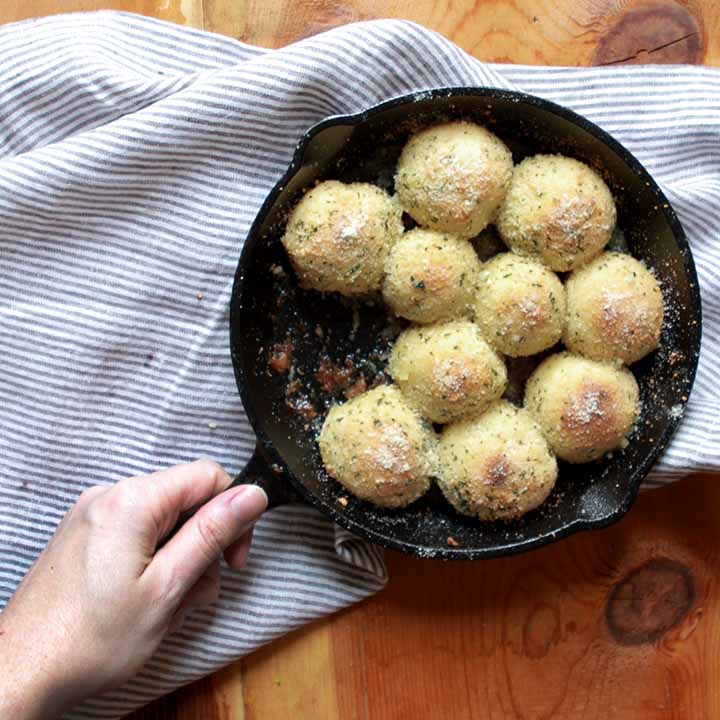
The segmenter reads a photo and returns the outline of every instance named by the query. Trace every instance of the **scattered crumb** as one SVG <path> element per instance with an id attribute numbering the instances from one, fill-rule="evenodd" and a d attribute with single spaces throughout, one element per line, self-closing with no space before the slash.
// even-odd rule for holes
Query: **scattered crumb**
<path id="1" fill-rule="evenodd" d="M 286 405 L 292 410 L 299 414 L 306 420 L 313 420 L 317 415 L 317 410 L 314 405 L 307 396 L 300 394 L 297 395 L 286 397 Z"/>
<path id="2" fill-rule="evenodd" d="M 347 507 L 348 503 L 348 499 L 345 497 L 341 497 L 337 500 L 340 505 L 344 507 Z"/>
<path id="3" fill-rule="evenodd" d="M 451 536 L 447 536 L 447 544 L 452 547 L 459 547 L 460 545 L 457 540 Z"/>
<path id="4" fill-rule="evenodd" d="M 365 392 L 367 388 L 365 377 L 361 375 L 361 376 L 347 391 L 346 389 L 345 395 L 348 400 L 353 398 Z"/>
<path id="5" fill-rule="evenodd" d="M 671 418 L 676 419 L 680 418 L 684 413 L 684 406 L 680 404 L 676 404 L 669 409 L 668 413 Z"/>
<path id="6" fill-rule="evenodd" d="M 202 300 L 204 298 L 204 294 L 202 292 L 198 292 L 196 296 L 198 300 Z"/>
<path id="7" fill-rule="evenodd" d="M 281 374 L 286 372 L 290 367 L 292 363 L 292 356 L 293 346 L 289 339 L 283 344 L 277 343 L 274 347 L 269 362 L 270 367 L 276 372 Z"/>
<path id="8" fill-rule="evenodd" d="M 324 357 L 321 361 L 315 376 L 321 385 L 322 392 L 328 394 L 334 393 L 338 389 L 344 389 L 349 387 L 356 377 L 357 369 L 350 358 L 346 358 L 344 367 L 334 364 L 328 357 Z"/>
<path id="9" fill-rule="evenodd" d="M 218 426 L 216 422 L 211 421 L 209 422 L 208 423 L 208 428 L 211 430 L 215 430 Z"/>

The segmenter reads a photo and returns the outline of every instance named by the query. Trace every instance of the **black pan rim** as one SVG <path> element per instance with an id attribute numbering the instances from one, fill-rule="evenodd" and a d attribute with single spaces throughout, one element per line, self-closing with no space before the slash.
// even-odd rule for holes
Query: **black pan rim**
<path id="1" fill-rule="evenodd" d="M 681 420 L 682 413 L 671 418 L 662 436 L 628 478 L 625 497 L 615 510 L 601 518 L 577 518 L 560 529 L 507 545 L 488 548 L 431 548 L 398 540 L 357 523 L 333 506 L 312 495 L 302 483 L 296 479 L 271 441 L 263 431 L 245 380 L 246 370 L 241 356 L 234 353 L 235 338 L 240 318 L 238 314 L 245 272 L 253 248 L 260 239 L 259 232 L 266 216 L 287 183 L 301 167 L 307 146 L 314 136 L 325 128 L 336 125 L 357 126 L 376 114 L 401 105 L 411 105 L 419 100 L 435 98 L 450 98 L 470 95 L 510 100 L 517 103 L 534 105 L 555 114 L 585 130 L 616 153 L 628 166 L 646 182 L 659 201 L 658 205 L 667 220 L 681 253 L 697 321 L 690 330 L 691 355 L 686 364 L 687 405 L 695 378 L 701 345 L 702 323 L 701 299 L 696 268 L 686 235 L 670 202 L 650 174 L 631 152 L 595 123 L 569 109 L 538 96 L 503 88 L 471 86 L 451 86 L 423 89 L 393 97 L 359 112 L 329 116 L 309 128 L 298 142 L 289 166 L 267 196 L 249 230 L 237 265 L 230 304 L 230 346 L 236 382 L 246 414 L 261 447 L 272 462 L 280 468 L 283 482 L 288 481 L 302 498 L 342 527 L 362 538 L 385 547 L 418 557 L 438 559 L 460 559 L 469 560 L 508 556 L 538 548 L 580 531 L 604 528 L 620 520 L 629 510 L 637 496 L 641 483 L 669 443 Z"/>

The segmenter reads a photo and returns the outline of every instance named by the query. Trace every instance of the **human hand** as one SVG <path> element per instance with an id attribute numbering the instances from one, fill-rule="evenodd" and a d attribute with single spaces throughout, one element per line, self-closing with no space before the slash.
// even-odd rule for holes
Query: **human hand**
<path id="1" fill-rule="evenodd" d="M 60 523 L 55 534 L 0 615 L 0 679 L 0 718 L 27 720 L 55 718 L 85 698 L 121 684 L 140 669 L 157 648 L 164 636 L 178 627 L 189 608 L 212 603 L 218 596 L 220 581 L 219 557 L 222 553 L 231 567 L 241 569 L 247 559 L 253 524 L 267 507 L 267 497 L 259 487 L 247 485 L 226 490 L 232 480 L 220 466 L 206 459 L 143 476 L 125 479 L 112 486 L 97 486 L 85 491 Z M 157 546 L 175 525 L 181 512 L 203 505 L 161 549 Z"/>

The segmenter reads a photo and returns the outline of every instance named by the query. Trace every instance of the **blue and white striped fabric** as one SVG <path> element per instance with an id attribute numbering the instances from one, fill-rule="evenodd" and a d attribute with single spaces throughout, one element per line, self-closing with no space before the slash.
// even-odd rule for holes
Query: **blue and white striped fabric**
<path id="1" fill-rule="evenodd" d="M 663 186 L 688 232 L 697 261 L 705 304 L 704 348 L 694 394 L 678 434 L 648 483 L 657 484 L 692 470 L 720 466 L 720 443 L 714 397 L 720 347 L 720 250 L 715 229 L 720 221 L 720 73 L 701 68 L 634 67 L 605 69 L 560 69 L 482 65 L 436 34 L 404 21 L 381 21 L 347 26 L 273 52 L 249 47 L 229 39 L 126 14 L 96 12 L 0 27 L 0 334 L 4 362 L 0 378 L 0 609 L 46 542 L 63 513 L 85 487 L 206 455 L 236 472 L 252 451 L 253 439 L 236 392 L 228 349 L 227 313 L 233 273 L 244 237 L 265 195 L 286 166 L 304 129 L 327 115 L 355 111 L 401 93 L 442 85 L 470 84 L 515 87 L 558 101 L 593 119 L 630 148 Z M 258 525 L 249 567 L 243 574 L 224 573 L 222 598 L 214 609 L 195 612 L 183 630 L 168 640 L 140 676 L 120 690 L 83 705 L 72 718 L 114 718 L 179 685 L 202 676 L 299 625 L 365 597 L 383 587 L 386 577 L 381 552 L 334 528 L 311 508 L 295 506 L 274 510 Z"/>

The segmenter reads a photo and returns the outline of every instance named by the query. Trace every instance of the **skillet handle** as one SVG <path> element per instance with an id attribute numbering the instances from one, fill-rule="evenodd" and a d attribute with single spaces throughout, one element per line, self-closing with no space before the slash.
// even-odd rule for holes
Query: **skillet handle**
<path id="1" fill-rule="evenodd" d="M 290 484 L 283 476 L 279 469 L 275 470 L 268 462 L 260 447 L 256 446 L 254 453 L 246 465 L 233 481 L 231 487 L 246 484 L 254 484 L 260 487 L 266 492 L 268 499 L 268 509 L 291 503 L 299 499 L 297 495 L 291 488 Z"/>
<path id="2" fill-rule="evenodd" d="M 256 446 L 254 453 L 244 468 L 233 480 L 229 487 L 233 487 L 244 484 L 255 484 L 262 488 L 268 496 L 268 509 L 298 501 L 299 497 L 291 488 L 290 483 L 284 479 L 281 473 L 273 470 L 264 455 L 259 446 Z M 158 543 L 157 550 L 164 545 L 175 535 L 185 522 L 195 514 L 197 507 L 180 514 L 177 522 L 170 532 Z"/>

